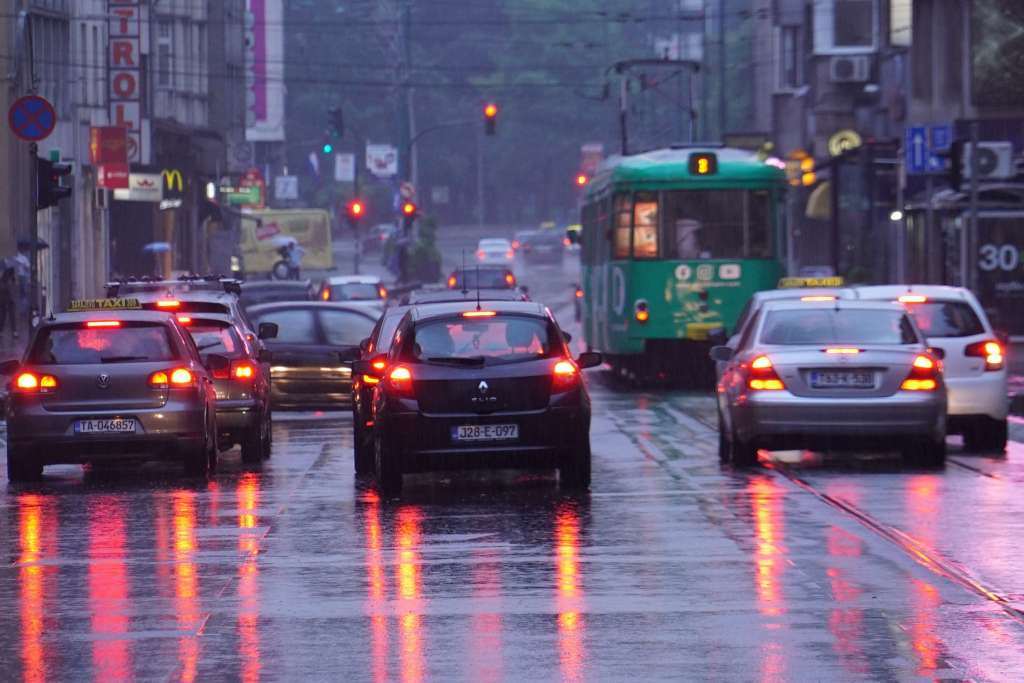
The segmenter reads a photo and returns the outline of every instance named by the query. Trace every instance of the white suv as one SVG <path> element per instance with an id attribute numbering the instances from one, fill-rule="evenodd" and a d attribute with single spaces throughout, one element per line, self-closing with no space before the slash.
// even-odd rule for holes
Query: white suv
<path id="1" fill-rule="evenodd" d="M 975 296 L 965 288 L 936 285 L 882 285 L 855 288 L 860 299 L 898 301 L 905 305 L 931 346 L 943 352 L 944 375 L 948 393 L 948 433 L 962 433 L 967 450 L 989 452 L 1004 452 L 1007 439 L 1007 417 L 1009 408 L 1005 346 L 996 336 L 986 315 Z"/>

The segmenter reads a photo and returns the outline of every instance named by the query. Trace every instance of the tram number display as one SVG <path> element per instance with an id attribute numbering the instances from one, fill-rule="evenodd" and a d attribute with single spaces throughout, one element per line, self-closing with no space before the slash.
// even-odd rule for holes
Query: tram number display
<path id="1" fill-rule="evenodd" d="M 980 246 L 978 267 L 983 271 L 990 272 L 999 270 L 1008 272 L 1016 270 L 1021 265 L 1021 257 L 1019 248 L 1015 245 L 1007 244 L 998 245 L 998 244 L 989 243 Z"/>

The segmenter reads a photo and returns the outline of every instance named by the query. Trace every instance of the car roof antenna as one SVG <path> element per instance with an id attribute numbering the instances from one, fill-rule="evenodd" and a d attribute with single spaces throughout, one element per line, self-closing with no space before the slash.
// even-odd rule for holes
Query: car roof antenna
<path id="1" fill-rule="evenodd" d="M 466 280 L 465 276 L 466 270 L 465 254 L 465 250 L 463 247 L 462 252 L 462 266 L 461 270 L 462 286 L 462 292 L 463 296 L 468 295 L 469 291 L 466 285 Z"/>

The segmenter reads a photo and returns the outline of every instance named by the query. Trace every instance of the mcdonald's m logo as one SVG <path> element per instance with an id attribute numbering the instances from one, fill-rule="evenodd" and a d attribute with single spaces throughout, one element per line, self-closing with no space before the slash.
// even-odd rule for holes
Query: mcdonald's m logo
<path id="1" fill-rule="evenodd" d="M 183 196 L 184 192 L 182 175 L 180 171 L 176 169 L 165 169 L 160 172 L 163 180 L 163 190 L 164 197 L 178 197 Z"/>

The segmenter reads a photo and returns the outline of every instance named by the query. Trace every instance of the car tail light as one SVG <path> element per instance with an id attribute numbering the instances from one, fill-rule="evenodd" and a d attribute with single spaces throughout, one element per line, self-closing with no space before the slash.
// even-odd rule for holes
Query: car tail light
<path id="1" fill-rule="evenodd" d="M 120 328 L 122 324 L 120 321 L 106 320 L 101 320 L 97 321 L 86 321 L 86 328 Z"/>
<path id="2" fill-rule="evenodd" d="M 156 303 L 157 308 L 164 309 L 177 309 L 181 307 L 181 302 L 177 300 L 158 300 Z"/>
<path id="3" fill-rule="evenodd" d="M 584 291 L 581 287 L 577 287 L 575 290 L 575 297 L 578 299 L 582 299 L 584 296 Z"/>
<path id="4" fill-rule="evenodd" d="M 805 302 L 828 302 L 835 301 L 837 297 L 833 295 L 808 295 L 800 297 L 800 301 Z"/>
<path id="5" fill-rule="evenodd" d="M 913 361 L 911 371 L 901 385 L 901 389 L 907 391 L 934 391 L 938 385 L 938 378 L 940 370 L 938 362 L 928 356 L 918 354 Z"/>
<path id="6" fill-rule="evenodd" d="M 505 278 L 505 282 L 510 286 L 514 286 L 515 284 L 515 278 L 513 274 L 511 273 L 506 273 Z"/>
<path id="7" fill-rule="evenodd" d="M 567 237 L 563 239 L 563 244 L 566 248 L 567 247 L 571 246 L 571 240 Z"/>
<path id="8" fill-rule="evenodd" d="M 412 372 L 406 366 L 399 366 L 392 369 L 387 375 L 389 387 L 398 394 L 409 397 L 414 396 L 413 387 L 413 379 Z"/>
<path id="9" fill-rule="evenodd" d="M 1002 369 L 1004 365 L 1005 357 L 1002 345 L 998 341 L 988 340 L 971 344 L 965 348 L 965 355 L 969 357 L 979 357 L 985 359 L 985 371 L 997 371 Z"/>
<path id="10" fill-rule="evenodd" d="M 181 386 L 192 385 L 195 380 L 195 376 L 190 370 L 183 368 L 179 368 L 172 371 L 170 375 L 170 383 L 175 386 Z"/>
<path id="11" fill-rule="evenodd" d="M 453 275 L 448 278 L 448 287 L 453 289 L 457 287 L 457 282 L 458 284 L 457 278 Z"/>
<path id="12" fill-rule="evenodd" d="M 462 314 L 462 316 L 468 318 L 489 317 L 493 317 L 496 315 L 496 311 L 486 310 L 474 310 L 470 311 L 467 311 Z"/>
<path id="13" fill-rule="evenodd" d="M 168 373 L 164 371 L 158 371 L 151 374 L 148 381 L 150 385 L 156 388 L 166 388 L 169 384 L 169 380 Z"/>
<path id="14" fill-rule="evenodd" d="M 192 318 L 188 316 L 177 316 L 177 320 L 179 324 L 184 325 L 188 325 L 192 323 Z"/>
<path id="15" fill-rule="evenodd" d="M 386 361 L 383 356 L 381 356 L 371 361 L 371 364 L 374 370 L 383 374 L 383 373 L 387 366 Z M 379 377 L 371 375 L 364 374 L 362 379 L 365 384 L 372 385 L 377 385 L 380 381 Z"/>
<path id="16" fill-rule="evenodd" d="M 387 298 L 388 293 L 387 289 L 383 287 L 379 287 L 378 290 L 378 294 L 381 299 Z"/>
<path id="17" fill-rule="evenodd" d="M 57 389 L 59 385 L 58 380 L 54 376 L 45 374 L 41 376 L 31 372 L 22 372 L 15 377 L 14 384 L 14 390 L 26 393 L 48 393 Z"/>
<path id="18" fill-rule="evenodd" d="M 901 295 L 903 296 L 898 297 L 898 302 L 904 304 L 911 304 L 926 303 L 928 300 L 927 296 L 924 295 L 914 294 Z"/>
<path id="19" fill-rule="evenodd" d="M 256 368 L 252 363 L 246 360 L 234 361 L 231 364 L 230 375 L 232 379 L 244 382 L 252 382 L 256 375 Z"/>
<path id="20" fill-rule="evenodd" d="M 579 381 L 579 371 L 575 363 L 569 360 L 561 360 L 555 364 L 552 371 L 553 375 L 552 392 L 563 392 L 576 387 Z"/>
<path id="21" fill-rule="evenodd" d="M 483 250 L 478 250 L 476 255 L 477 255 L 478 260 L 484 260 L 486 257 L 486 252 Z"/>
<path id="22" fill-rule="evenodd" d="M 785 389 L 785 385 L 777 373 L 770 359 L 764 355 L 754 358 L 749 367 L 747 384 L 749 389 L 756 391 L 776 391 Z"/>
<path id="23" fill-rule="evenodd" d="M 520 247 L 521 243 L 517 240 L 513 240 L 511 244 L 513 249 L 517 249 Z"/>
<path id="24" fill-rule="evenodd" d="M 829 347 L 823 350 L 828 354 L 837 355 L 855 355 L 860 353 L 861 349 L 857 348 L 843 347 Z"/>
<path id="25" fill-rule="evenodd" d="M 506 253 L 506 258 L 510 259 L 514 258 L 514 251 L 510 249 Z"/>
<path id="26" fill-rule="evenodd" d="M 325 287 L 322 292 L 321 297 L 322 301 L 330 301 L 331 297 L 331 291 L 329 287 Z"/>

